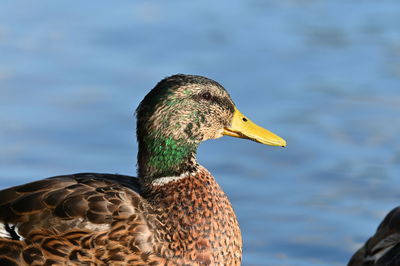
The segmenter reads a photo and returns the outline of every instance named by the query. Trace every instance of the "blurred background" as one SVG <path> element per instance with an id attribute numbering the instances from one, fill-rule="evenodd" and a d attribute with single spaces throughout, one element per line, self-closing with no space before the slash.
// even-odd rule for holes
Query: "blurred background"
<path id="1" fill-rule="evenodd" d="M 247 141 L 227 137 L 204 143 L 198 153 L 199 161 L 211 171 L 231 199 L 242 229 L 244 244 L 243 265 L 344 265 L 352 254 L 374 231 L 385 214 L 400 203 L 400 6 L 398 0 L 378 1 L 293 0 L 191 1 L 83 1 L 73 5 L 70 1 L 2 1 L 0 11 L 0 188 L 11 186 L 54 175 L 89 171 L 136 175 L 136 148 L 134 111 L 140 100 L 161 78 L 177 73 L 200 74 L 216 80 L 226 87 L 240 110 L 254 121 L 288 140 L 287 148 L 270 147 Z"/>

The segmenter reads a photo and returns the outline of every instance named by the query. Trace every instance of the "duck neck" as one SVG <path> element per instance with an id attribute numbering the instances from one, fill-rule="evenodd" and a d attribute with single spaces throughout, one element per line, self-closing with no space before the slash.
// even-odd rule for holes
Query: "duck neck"
<path id="1" fill-rule="evenodd" d="M 138 154 L 138 173 L 140 181 L 144 184 L 149 184 L 160 178 L 167 177 L 178 177 L 184 173 L 191 172 L 195 170 L 198 165 L 195 159 L 198 144 L 193 142 L 189 142 L 185 140 L 162 136 L 150 136 L 152 135 L 142 138 L 138 138 L 139 149 Z"/>

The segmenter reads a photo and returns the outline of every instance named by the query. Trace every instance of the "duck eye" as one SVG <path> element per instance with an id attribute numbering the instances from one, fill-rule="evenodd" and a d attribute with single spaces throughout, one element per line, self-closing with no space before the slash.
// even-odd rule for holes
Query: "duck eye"
<path id="1" fill-rule="evenodd" d="M 210 100 L 212 97 L 210 93 L 208 92 L 206 92 L 202 94 L 201 97 L 206 100 Z"/>

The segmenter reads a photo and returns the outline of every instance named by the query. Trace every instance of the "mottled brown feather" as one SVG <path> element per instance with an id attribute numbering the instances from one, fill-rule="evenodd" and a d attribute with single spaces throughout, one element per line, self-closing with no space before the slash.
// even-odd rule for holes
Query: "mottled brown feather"
<path id="1" fill-rule="evenodd" d="M 146 187 L 146 193 L 142 193 L 136 178 L 121 175 L 83 174 L 56 177 L 0 191 L 1 199 L 0 203 L 1 209 L 8 211 L 0 213 L 0 221 L 17 226 L 19 235 L 24 239 L 14 240 L 0 237 L 0 262 L 22 265 L 241 265 L 241 236 L 235 215 L 227 198 L 208 171 L 199 165 L 199 171 L 176 182 L 162 186 Z M 22 204 L 22 199 L 29 199 L 29 205 Z"/>

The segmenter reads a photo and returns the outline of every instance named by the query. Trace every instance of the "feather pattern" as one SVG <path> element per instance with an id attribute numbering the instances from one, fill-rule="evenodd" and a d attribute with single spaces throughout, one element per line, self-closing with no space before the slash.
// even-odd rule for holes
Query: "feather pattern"
<path id="1" fill-rule="evenodd" d="M 348 264 L 350 266 L 365 266 L 380 265 L 391 266 L 400 265 L 400 207 L 397 207 L 389 212 L 379 226 L 376 232 L 352 257 Z"/>
<path id="2" fill-rule="evenodd" d="M 0 221 L 4 224 L 13 223 L 24 240 L 16 240 L 4 237 L 0 240 L 0 263 L 6 261 L 15 265 L 55 265 L 109 265 L 112 261 L 112 265 L 163 265 L 168 262 L 174 265 L 192 264 L 209 265 L 225 262 L 235 266 L 241 263 L 241 236 L 235 215 L 228 200 L 211 175 L 205 168 L 199 166 L 198 171 L 187 175 L 181 180 L 173 181 L 162 186 L 158 185 L 146 195 L 149 200 L 139 195 L 140 186 L 136 178 L 128 176 L 89 173 L 55 177 L 0 191 Z M 29 199 L 26 205 L 20 203 Z M 171 193 L 172 189 L 180 193 Z"/>

